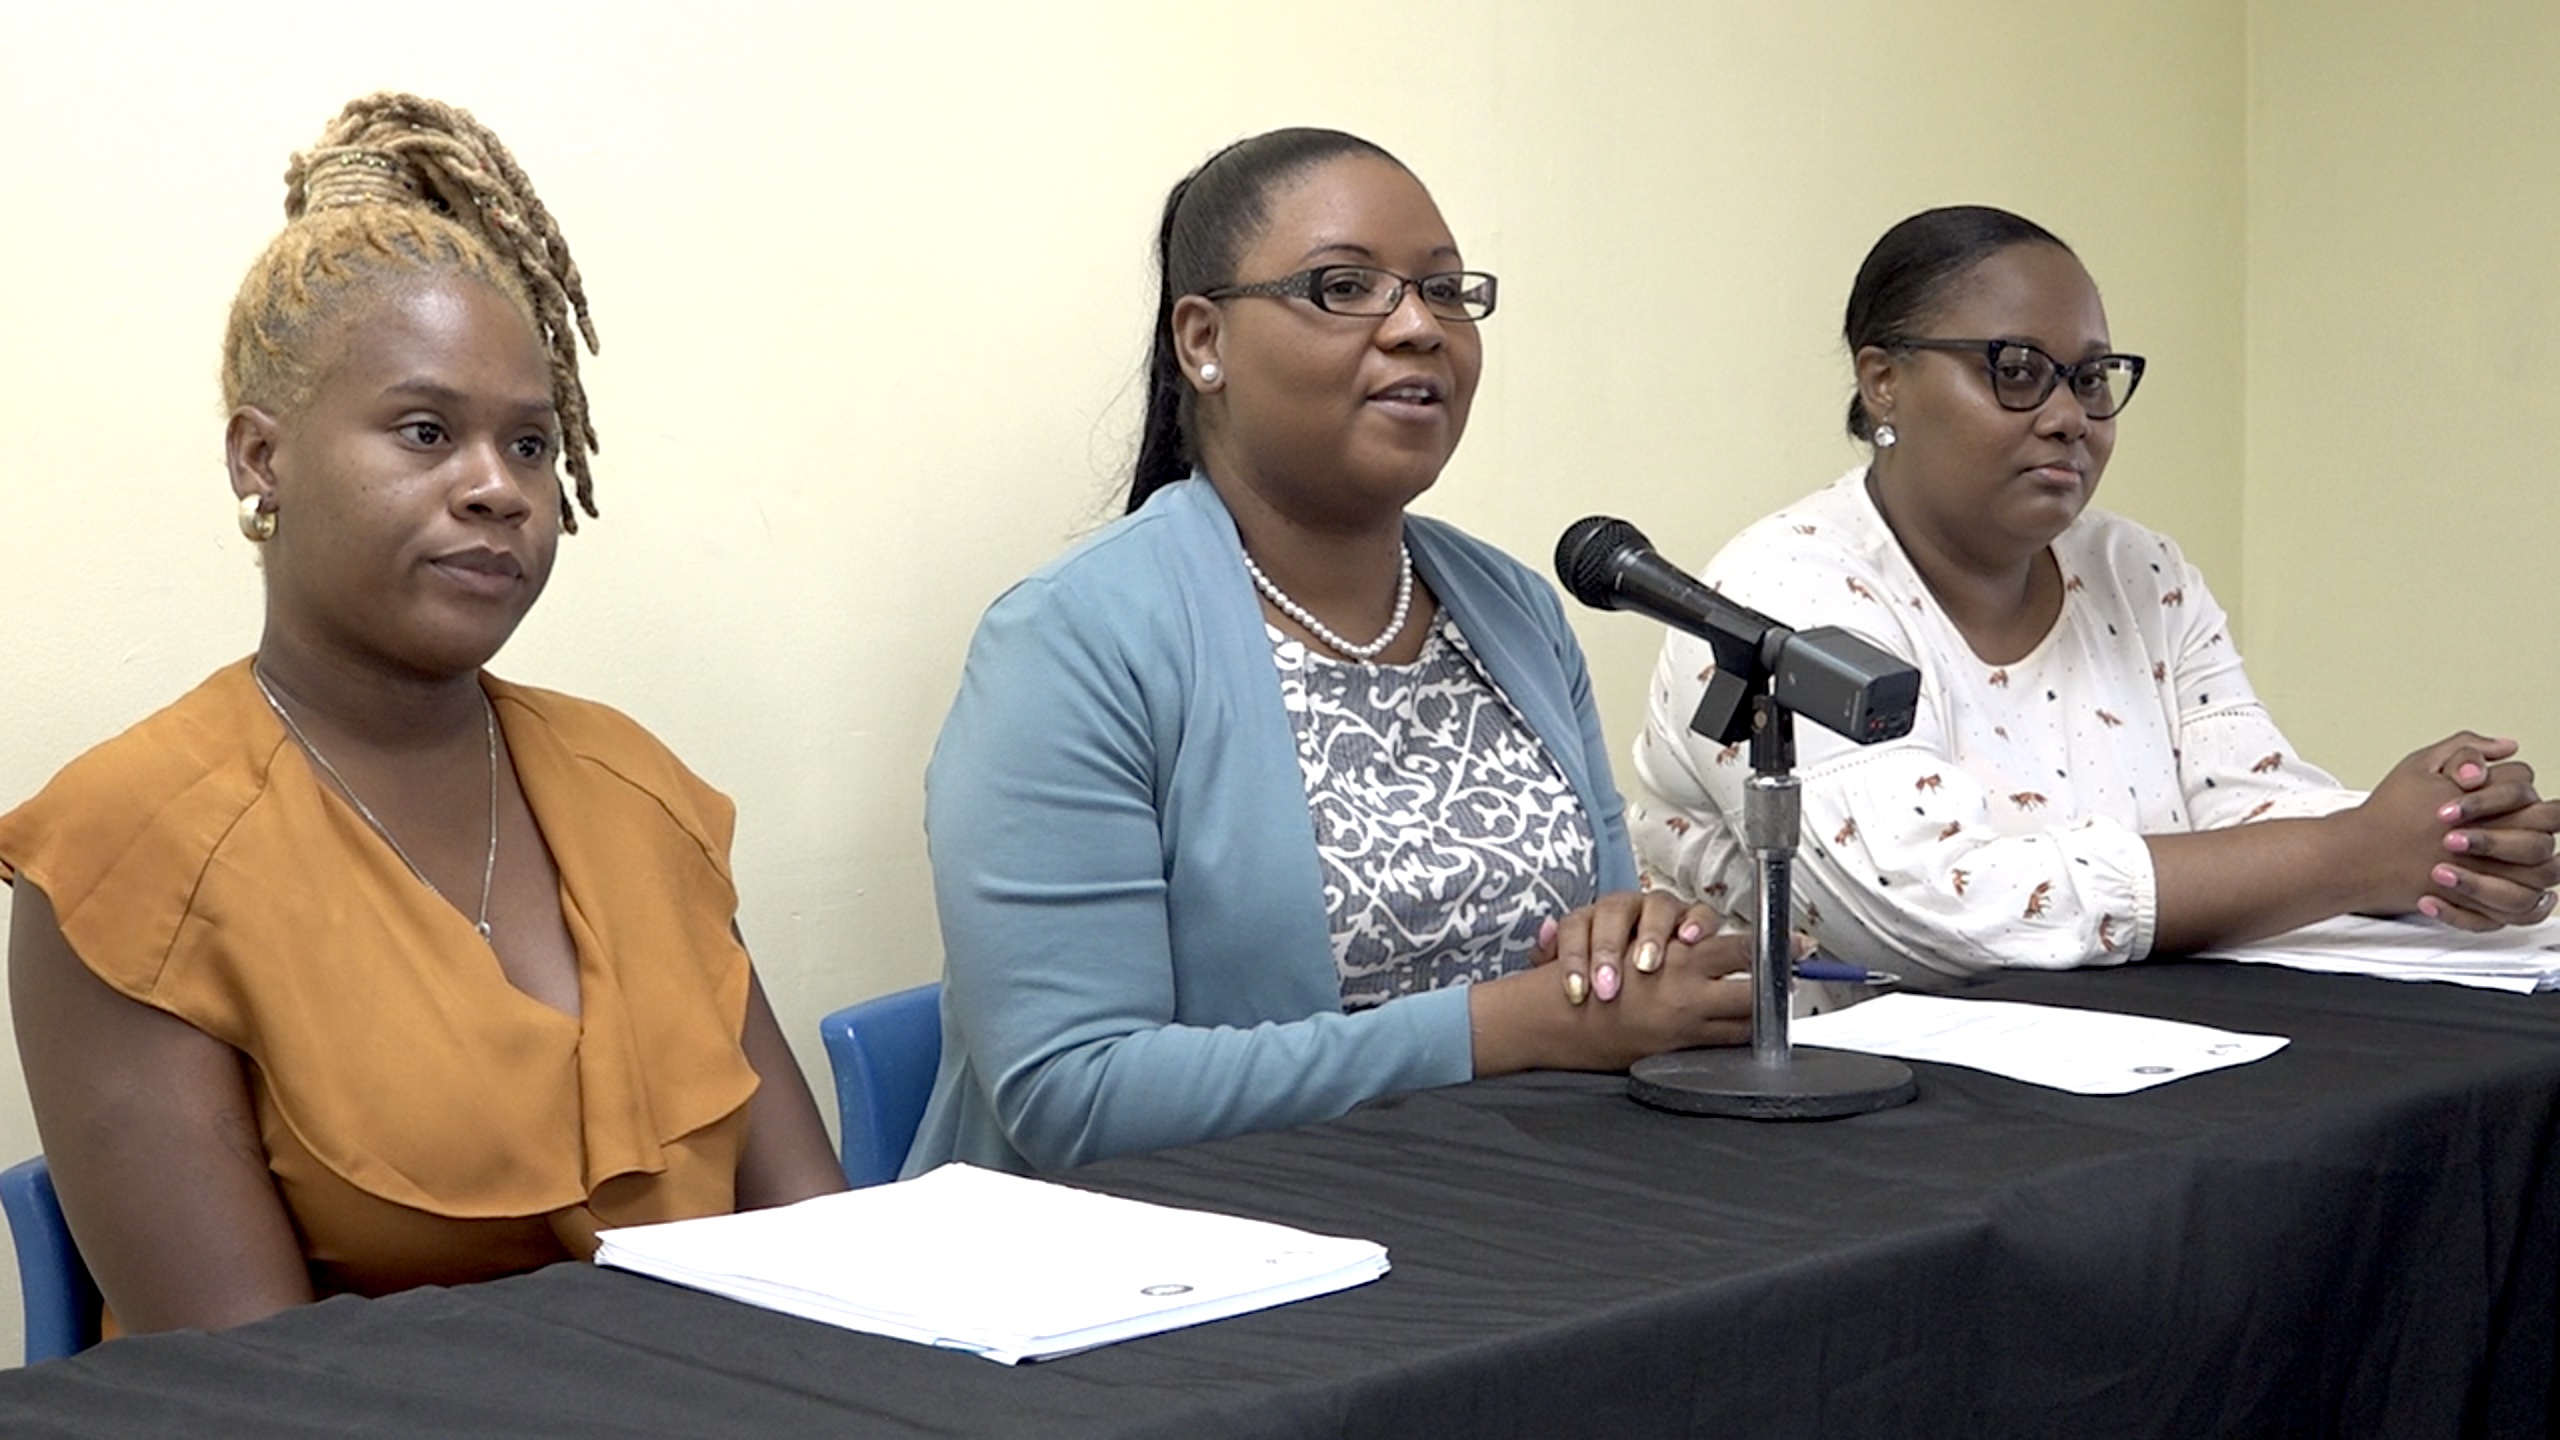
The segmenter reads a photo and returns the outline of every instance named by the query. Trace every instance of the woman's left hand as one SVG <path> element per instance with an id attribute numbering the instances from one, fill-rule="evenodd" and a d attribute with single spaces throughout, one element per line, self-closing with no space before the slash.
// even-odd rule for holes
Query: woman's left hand
<path id="1" fill-rule="evenodd" d="M 2447 914 L 2443 897 L 2422 898 L 2420 909 L 2468 928 L 2532 924 L 2551 916 L 2560 874 L 2560 802 L 2540 797 L 2531 765 L 2504 757 L 2514 754 L 2513 742 L 2495 742 L 2488 753 L 2466 752 L 2445 765 L 2443 772 L 2464 794 L 2440 807 L 2447 856 L 2432 878 L 2464 915 Z"/>
<path id="2" fill-rule="evenodd" d="M 1595 998 L 1604 1003 L 1616 1000 L 1629 970 L 1648 975 L 1662 968 L 1671 945 L 1694 945 L 1717 933 L 1722 919 L 1710 905 L 1682 902 L 1665 891 L 1623 891 L 1610 894 L 1542 926 L 1531 958 L 1533 966 L 1555 966 L 1567 1000 L 1577 1006 Z"/>

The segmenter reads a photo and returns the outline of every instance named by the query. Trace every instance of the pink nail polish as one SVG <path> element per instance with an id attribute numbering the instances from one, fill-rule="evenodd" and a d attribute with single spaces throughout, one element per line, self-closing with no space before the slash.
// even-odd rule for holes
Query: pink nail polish
<path id="1" fill-rule="evenodd" d="M 2422 914 L 2431 919 L 2440 919 L 2442 908 L 2439 902 L 2432 897 L 2422 897 L 2419 901 L 2417 907 Z"/>
<path id="2" fill-rule="evenodd" d="M 2431 879 L 2436 885 L 2448 889 L 2456 888 L 2460 878 L 2458 872 L 2450 865 L 2441 865 L 2434 868 L 2431 874 Z"/>
<path id="3" fill-rule="evenodd" d="M 1683 925 L 1678 932 L 1679 939 L 1684 943 L 1694 943 L 1703 937 L 1704 931 L 1702 926 L 1695 922 L 1691 922 Z"/>
<path id="4" fill-rule="evenodd" d="M 2447 833 L 2444 843 L 2446 848 L 2456 853 L 2468 853 L 2471 848 L 2471 841 L 2467 832 L 2455 831 Z"/>
<path id="5" fill-rule="evenodd" d="M 2475 764 L 2465 764 L 2459 771 L 2460 782 L 2468 785 L 2479 784 L 2483 777 L 2483 773 L 2480 767 Z"/>
<path id="6" fill-rule="evenodd" d="M 1553 946 L 1558 930 L 1558 924 L 1552 917 L 1543 921 L 1538 932 L 1538 944 L 1542 947 Z"/>
<path id="7" fill-rule="evenodd" d="M 1614 965 L 1603 964 L 1593 971 L 1593 990 L 1597 997 L 1604 1002 L 1614 1000 L 1619 992 L 1619 973 Z"/>
<path id="8" fill-rule="evenodd" d="M 2450 802 L 2439 808 L 2437 813 L 2440 820 L 2450 823 L 2458 821 L 2461 817 L 2461 807 L 2458 802 Z"/>

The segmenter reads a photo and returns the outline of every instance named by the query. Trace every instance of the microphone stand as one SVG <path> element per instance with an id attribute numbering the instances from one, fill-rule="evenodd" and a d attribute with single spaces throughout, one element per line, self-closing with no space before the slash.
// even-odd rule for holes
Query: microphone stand
<path id="1" fill-rule="evenodd" d="M 1752 972 L 1753 1026 L 1751 1049 L 1696 1049 L 1651 1057 L 1630 1068 L 1629 1093 L 1641 1103 L 1676 1112 L 1768 1119 L 1828 1118 L 1888 1108 L 1915 1097 L 1910 1068 L 1892 1059 L 1824 1049 L 1793 1050 L 1788 1033 L 1793 972 L 1790 875 L 1800 827 L 1800 790 L 1794 771 L 1793 721 L 1798 713 L 1860 745 L 1906 736 L 1915 722 L 1921 679 L 1917 669 L 1848 630 L 1827 626 L 1799 632 L 1725 597 L 1662 559 L 1633 525 L 1605 516 L 1591 516 L 1569 527 L 1557 544 L 1556 571 L 1574 597 L 1599 609 L 1632 609 L 1708 641 L 1716 659 L 1689 728 L 1718 746 L 1749 742 L 1753 774 L 1746 791 L 1743 837 L 1755 856 L 1758 883 L 1757 936 Z"/>
<path id="2" fill-rule="evenodd" d="M 1794 774 L 1793 714 L 1772 691 L 1766 670 L 1747 682 L 1752 770 L 1744 801 L 1744 840 L 1755 856 L 1758 892 L 1752 973 L 1753 1023 L 1751 1049 L 1705 1048 L 1667 1053 L 1639 1061 L 1630 1071 L 1629 1094 L 1642 1104 L 1677 1113 L 1771 1120 L 1827 1119 L 1890 1108 L 1913 1100 L 1917 1088 L 1909 1067 L 1896 1060 L 1847 1051 L 1792 1047 L 1789 1035 L 1793 975 L 1791 869 L 1800 831 L 1800 782 Z M 1723 667 L 1691 723 L 1694 731 L 1722 743 L 1730 740 L 1736 694 Z"/>

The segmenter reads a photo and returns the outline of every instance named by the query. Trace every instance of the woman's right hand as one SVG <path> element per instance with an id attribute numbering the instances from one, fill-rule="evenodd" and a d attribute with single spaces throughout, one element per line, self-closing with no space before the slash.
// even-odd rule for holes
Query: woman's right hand
<path id="1" fill-rule="evenodd" d="M 1648 896 L 1626 917 L 1633 932 L 1664 931 L 1660 964 L 1649 970 L 1631 963 L 1624 967 L 1613 1000 L 1572 996 L 1567 978 L 1581 973 L 1567 966 L 1544 964 L 1471 987 L 1470 999 L 1477 1077 L 1535 1069 L 1617 1071 L 1653 1054 L 1694 1047 L 1745 1043 L 1751 1034 L 1750 932 L 1722 930 L 1712 910 L 1686 908 L 1660 894 Z M 1595 921 L 1588 908 L 1576 916 Z M 1662 922 L 1677 915 L 1677 927 Z M 1603 923 L 1615 910 L 1595 918 Z"/>

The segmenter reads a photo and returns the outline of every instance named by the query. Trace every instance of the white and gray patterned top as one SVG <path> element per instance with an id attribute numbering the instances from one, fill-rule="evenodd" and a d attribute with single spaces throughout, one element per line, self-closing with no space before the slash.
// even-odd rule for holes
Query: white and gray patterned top
<path id="1" fill-rule="evenodd" d="M 1498 976 L 1524 965 L 1543 920 L 1560 916 L 1593 884 L 1596 862 L 1593 829 L 1560 767 L 1482 666 L 1445 610 L 1434 622 L 1418 660 L 1408 665 L 1353 664 L 1310 653 L 1305 644 L 1269 628 L 1307 792 L 1344 1007 L 1357 1010 L 1395 997 Z"/>

